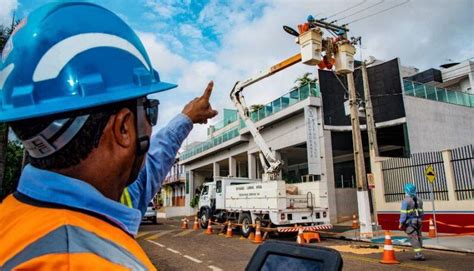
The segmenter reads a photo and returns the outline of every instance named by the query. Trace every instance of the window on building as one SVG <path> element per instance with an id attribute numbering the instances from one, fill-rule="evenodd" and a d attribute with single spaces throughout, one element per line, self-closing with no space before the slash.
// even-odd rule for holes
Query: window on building
<path id="1" fill-rule="evenodd" d="M 356 187 L 355 180 L 355 170 L 353 161 L 346 161 L 348 162 L 343 162 L 334 164 L 334 169 L 335 187 L 338 188 L 354 188 Z"/>

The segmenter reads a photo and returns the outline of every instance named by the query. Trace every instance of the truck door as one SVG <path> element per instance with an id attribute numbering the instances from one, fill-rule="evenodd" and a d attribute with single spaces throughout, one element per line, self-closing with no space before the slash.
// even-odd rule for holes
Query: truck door
<path id="1" fill-rule="evenodd" d="M 203 207 L 204 206 L 209 207 L 211 206 L 210 202 L 209 185 L 207 184 L 205 184 L 202 189 L 199 201 L 199 208 Z"/>
<path id="2" fill-rule="evenodd" d="M 222 180 L 217 180 L 216 183 L 216 209 L 224 209 L 225 207 L 225 193 L 223 185 L 224 184 Z"/>

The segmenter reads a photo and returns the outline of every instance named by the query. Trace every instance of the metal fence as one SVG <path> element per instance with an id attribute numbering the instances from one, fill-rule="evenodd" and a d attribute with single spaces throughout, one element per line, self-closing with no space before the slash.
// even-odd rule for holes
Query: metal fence
<path id="1" fill-rule="evenodd" d="M 426 200 L 430 199 L 430 185 L 425 176 L 425 169 L 430 165 L 433 167 L 436 174 L 436 178 L 433 184 L 433 192 L 435 200 L 448 200 L 448 194 L 447 183 L 443 163 L 442 152 L 429 152 L 423 153 L 412 154 L 410 158 L 394 158 L 382 162 L 382 166 L 384 189 L 384 194 L 386 202 L 393 202 L 403 200 L 405 196 L 404 189 L 405 184 L 412 182 L 417 186 L 417 195 L 421 198 Z"/>
<path id="2" fill-rule="evenodd" d="M 452 158 L 451 162 L 453 166 L 454 175 L 455 183 L 455 192 L 457 200 L 467 200 L 474 199 L 474 146 L 472 145 L 462 147 L 458 148 L 452 150 Z"/>

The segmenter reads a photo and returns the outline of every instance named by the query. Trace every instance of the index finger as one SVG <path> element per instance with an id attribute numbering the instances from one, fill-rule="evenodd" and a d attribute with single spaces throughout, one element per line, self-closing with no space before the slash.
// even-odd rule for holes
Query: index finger
<path id="1" fill-rule="evenodd" d="M 209 100 L 210 96 L 211 96 L 214 83 L 213 81 L 210 81 L 207 86 L 202 97 L 208 100 Z"/>

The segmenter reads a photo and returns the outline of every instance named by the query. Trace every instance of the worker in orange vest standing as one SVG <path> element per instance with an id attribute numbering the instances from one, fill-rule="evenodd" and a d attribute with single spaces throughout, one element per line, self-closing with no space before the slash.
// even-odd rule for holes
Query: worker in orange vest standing
<path id="1" fill-rule="evenodd" d="M 115 14 L 95 4 L 63 2 L 45 5 L 32 12 L 19 25 L 5 47 L 0 64 L 0 122 L 7 122 L 22 142 L 31 159 L 22 172 L 16 192 L 5 199 L 0 205 L 0 270 L 151 270 L 155 269 L 134 238 L 147 206 L 174 162 L 176 153 L 195 123 L 204 123 L 218 113 L 210 106 L 209 99 L 214 85 L 211 81 L 202 96 L 191 101 L 168 125 L 152 136 L 152 126 L 157 123 L 159 102 L 146 95 L 175 88 L 176 85 L 161 81 L 158 73 L 153 67 L 141 41 L 131 28 Z M 119 203 L 125 187 L 131 208 Z"/>

